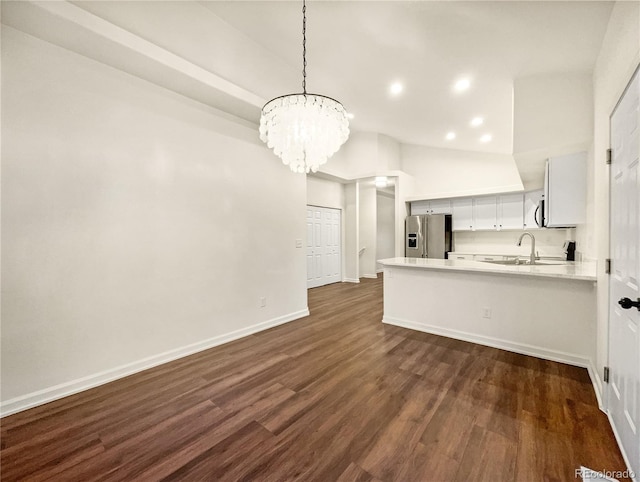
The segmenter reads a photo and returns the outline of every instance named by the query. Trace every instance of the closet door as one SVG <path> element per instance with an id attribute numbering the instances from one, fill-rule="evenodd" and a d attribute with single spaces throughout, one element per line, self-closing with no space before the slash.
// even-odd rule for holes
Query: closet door
<path id="1" fill-rule="evenodd" d="M 307 287 L 312 288 L 341 281 L 341 211 L 337 209 L 307 206 Z"/>

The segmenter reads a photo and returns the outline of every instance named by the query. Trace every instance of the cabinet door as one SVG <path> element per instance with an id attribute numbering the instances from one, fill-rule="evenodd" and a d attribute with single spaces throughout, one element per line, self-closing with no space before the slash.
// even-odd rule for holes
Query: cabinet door
<path id="1" fill-rule="evenodd" d="M 475 255 L 474 254 L 473 259 L 477 261 L 501 261 L 506 259 L 506 257 L 501 255 Z"/>
<path id="2" fill-rule="evenodd" d="M 523 229 L 530 229 L 539 228 L 539 227 L 536 221 L 536 210 L 538 207 L 543 195 L 543 190 L 535 190 L 537 191 L 524 192 L 524 220 Z M 538 213 L 538 219 L 540 219 L 540 213 Z"/>
<path id="3" fill-rule="evenodd" d="M 524 221 L 524 200 L 522 192 L 515 194 L 510 194 L 500 195 L 498 198 L 498 229 L 523 229 Z"/>
<path id="4" fill-rule="evenodd" d="M 449 258 L 447 259 L 467 260 L 474 260 L 474 255 L 472 254 L 457 254 L 453 252 L 449 252 Z"/>
<path id="5" fill-rule="evenodd" d="M 473 209 L 472 198 L 463 198 L 461 199 L 456 199 L 452 200 L 452 230 L 457 231 L 468 231 L 473 230 Z"/>
<path id="6" fill-rule="evenodd" d="M 430 200 L 430 214 L 452 214 L 451 200 L 446 199 L 439 200 Z"/>
<path id="7" fill-rule="evenodd" d="M 483 197 L 474 198 L 473 206 L 474 226 L 475 230 L 495 230 L 497 227 L 497 205 L 496 196 L 489 196 Z"/>
<path id="8" fill-rule="evenodd" d="M 548 164 L 545 203 L 548 213 L 546 220 L 546 227 L 569 227 L 584 223 L 586 219 L 586 199 L 587 155 L 585 151 L 579 153 L 549 158 Z"/>
<path id="9" fill-rule="evenodd" d="M 416 201 L 410 203 L 411 215 L 421 215 L 430 214 L 430 201 Z"/>

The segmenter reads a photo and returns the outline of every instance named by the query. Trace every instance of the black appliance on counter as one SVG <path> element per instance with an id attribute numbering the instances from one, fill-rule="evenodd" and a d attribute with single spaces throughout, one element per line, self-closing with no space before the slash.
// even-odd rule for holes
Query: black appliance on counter
<path id="1" fill-rule="evenodd" d="M 565 241 L 564 245 L 563 246 L 564 252 L 566 255 L 566 260 L 569 261 L 575 261 L 576 242 L 574 241 Z"/>

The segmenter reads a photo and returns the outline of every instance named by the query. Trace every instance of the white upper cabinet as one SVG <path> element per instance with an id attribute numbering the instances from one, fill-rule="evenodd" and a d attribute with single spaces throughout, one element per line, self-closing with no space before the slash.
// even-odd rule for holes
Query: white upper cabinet
<path id="1" fill-rule="evenodd" d="M 430 201 L 416 201 L 410 203 L 410 215 L 421 215 L 430 214 Z"/>
<path id="2" fill-rule="evenodd" d="M 541 213 L 538 212 L 539 205 L 543 197 L 543 190 L 532 191 L 524 193 L 524 220 L 523 229 L 532 229 L 542 227 L 538 225 Z"/>
<path id="3" fill-rule="evenodd" d="M 440 214 L 452 214 L 451 200 L 447 199 L 437 199 L 439 200 L 421 201 L 411 202 L 411 215 Z"/>
<path id="4" fill-rule="evenodd" d="M 523 193 L 517 193 L 515 194 L 506 194 L 498 196 L 498 229 L 523 229 L 524 205 Z"/>
<path id="5" fill-rule="evenodd" d="M 452 214 L 452 205 L 451 200 L 447 199 L 443 199 L 439 200 L 430 200 L 430 214 Z"/>
<path id="6" fill-rule="evenodd" d="M 489 230 L 517 230 L 538 228 L 535 219 L 536 210 L 542 198 L 543 189 L 537 191 L 499 194 L 497 195 L 423 201 L 416 201 L 411 203 L 411 215 L 428 214 L 452 214 L 452 229 L 456 231 Z"/>
<path id="7" fill-rule="evenodd" d="M 586 219 L 586 188 L 587 166 L 587 155 L 586 152 L 548 158 L 545 180 L 545 227 L 569 227 L 585 223 Z"/>
<path id="8" fill-rule="evenodd" d="M 452 231 L 468 231 L 474 229 L 473 216 L 473 207 L 472 198 L 461 198 L 451 200 L 452 210 Z"/>
<path id="9" fill-rule="evenodd" d="M 485 197 L 474 198 L 473 201 L 474 228 L 477 230 L 492 230 L 497 229 L 497 200 L 496 196 L 489 196 Z"/>

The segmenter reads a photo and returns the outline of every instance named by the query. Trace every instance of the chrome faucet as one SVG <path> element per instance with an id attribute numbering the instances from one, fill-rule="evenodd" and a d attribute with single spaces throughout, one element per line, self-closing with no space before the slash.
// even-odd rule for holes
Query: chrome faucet
<path id="1" fill-rule="evenodd" d="M 531 238 L 531 246 L 530 259 L 529 263 L 534 266 L 536 258 L 535 249 L 535 237 L 529 232 L 524 232 L 520 237 L 517 243 L 517 246 L 521 246 L 524 236 L 527 235 Z"/>

